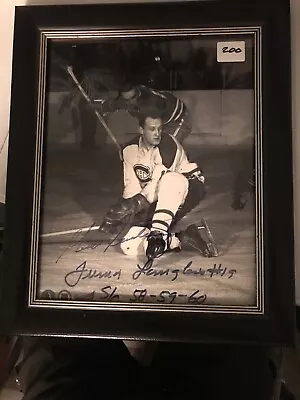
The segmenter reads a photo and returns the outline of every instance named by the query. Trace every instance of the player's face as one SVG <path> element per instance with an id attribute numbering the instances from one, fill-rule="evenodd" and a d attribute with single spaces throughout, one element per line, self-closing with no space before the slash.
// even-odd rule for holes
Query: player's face
<path id="1" fill-rule="evenodd" d="M 161 140 L 162 128 L 162 122 L 160 118 L 155 118 L 148 117 L 145 121 L 144 128 L 140 129 L 143 136 L 144 143 L 148 146 L 155 146 L 159 144 Z"/>

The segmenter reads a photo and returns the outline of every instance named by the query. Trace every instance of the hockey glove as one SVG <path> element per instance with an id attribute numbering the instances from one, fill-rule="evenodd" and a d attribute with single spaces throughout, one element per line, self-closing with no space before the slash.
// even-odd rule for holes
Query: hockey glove
<path id="1" fill-rule="evenodd" d="M 123 230 L 126 226 L 131 224 L 131 222 L 136 214 L 145 209 L 150 205 L 144 196 L 140 194 L 138 194 L 128 199 L 122 199 L 117 203 L 110 208 L 107 213 L 99 229 L 102 232 L 108 234 L 115 234 Z"/>

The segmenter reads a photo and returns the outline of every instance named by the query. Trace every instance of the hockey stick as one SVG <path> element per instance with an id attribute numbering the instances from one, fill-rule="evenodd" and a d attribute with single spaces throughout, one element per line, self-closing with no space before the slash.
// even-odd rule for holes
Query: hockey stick
<path id="1" fill-rule="evenodd" d="M 49 233 L 41 234 L 41 238 L 47 238 L 64 235 L 74 234 L 73 238 L 75 234 L 79 234 L 96 230 L 100 228 L 99 224 L 98 226 L 91 225 L 90 227 L 84 228 L 75 229 L 62 231 Z M 101 244 L 102 243 L 106 245 L 104 251 L 105 253 L 108 249 L 108 248 L 112 246 L 115 241 L 117 240 L 121 233 L 128 230 L 132 223 L 134 218 L 134 214 L 127 222 L 125 226 L 112 238 L 108 238 L 105 240 L 101 240 Z"/>
<path id="2" fill-rule="evenodd" d="M 118 150 L 119 156 L 121 161 L 123 161 L 122 153 L 122 149 L 120 145 L 103 118 L 99 111 L 94 109 L 94 112 L 98 119 L 101 123 L 112 140 L 116 146 Z M 92 101 L 74 74 L 72 66 L 67 66 L 67 71 L 70 76 L 81 93 L 82 95 L 89 104 L 92 105 Z"/>
<path id="3" fill-rule="evenodd" d="M 74 234 L 78 233 L 78 234 L 91 231 L 97 230 L 99 229 L 101 225 L 96 225 L 92 224 L 91 226 L 82 228 L 78 228 L 74 229 L 61 231 L 55 232 L 45 233 L 40 235 L 41 238 L 48 238 L 57 236 L 61 236 L 65 235 Z M 134 214 L 126 223 L 123 229 L 124 230 L 130 227 L 133 221 L 134 217 Z M 1 231 L 1 227 L 0 229 Z"/>
<path id="4" fill-rule="evenodd" d="M 207 245 L 213 257 L 217 257 L 219 255 L 219 251 L 216 244 L 210 229 L 205 219 L 203 217 L 202 220 L 202 228 L 204 228 L 207 236 L 208 237 L 208 241 Z"/>
<path id="5" fill-rule="evenodd" d="M 41 234 L 41 238 L 46 238 L 58 236 L 71 234 L 88 232 L 89 231 L 98 230 L 100 226 L 89 226 L 91 227 L 75 229 L 49 233 Z"/>

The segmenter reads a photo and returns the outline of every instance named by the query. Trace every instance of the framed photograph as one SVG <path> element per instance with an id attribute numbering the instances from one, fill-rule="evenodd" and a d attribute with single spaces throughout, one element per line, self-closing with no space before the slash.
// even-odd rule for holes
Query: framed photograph
<path id="1" fill-rule="evenodd" d="M 238 7 L 235 1 L 210 1 L 167 3 L 16 7 L 15 24 L 4 246 L 0 286 L 0 315 L 2 331 L 34 335 L 57 335 L 181 341 L 280 343 L 291 344 L 294 339 L 294 271 L 289 1 L 247 1 Z"/>

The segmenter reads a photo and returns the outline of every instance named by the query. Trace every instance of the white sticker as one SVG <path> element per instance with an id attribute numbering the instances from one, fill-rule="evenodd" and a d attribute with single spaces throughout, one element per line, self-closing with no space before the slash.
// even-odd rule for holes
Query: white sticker
<path id="1" fill-rule="evenodd" d="M 246 57 L 245 50 L 245 41 L 229 41 L 227 42 L 218 42 L 217 45 L 217 61 L 220 62 L 245 62 Z"/>

